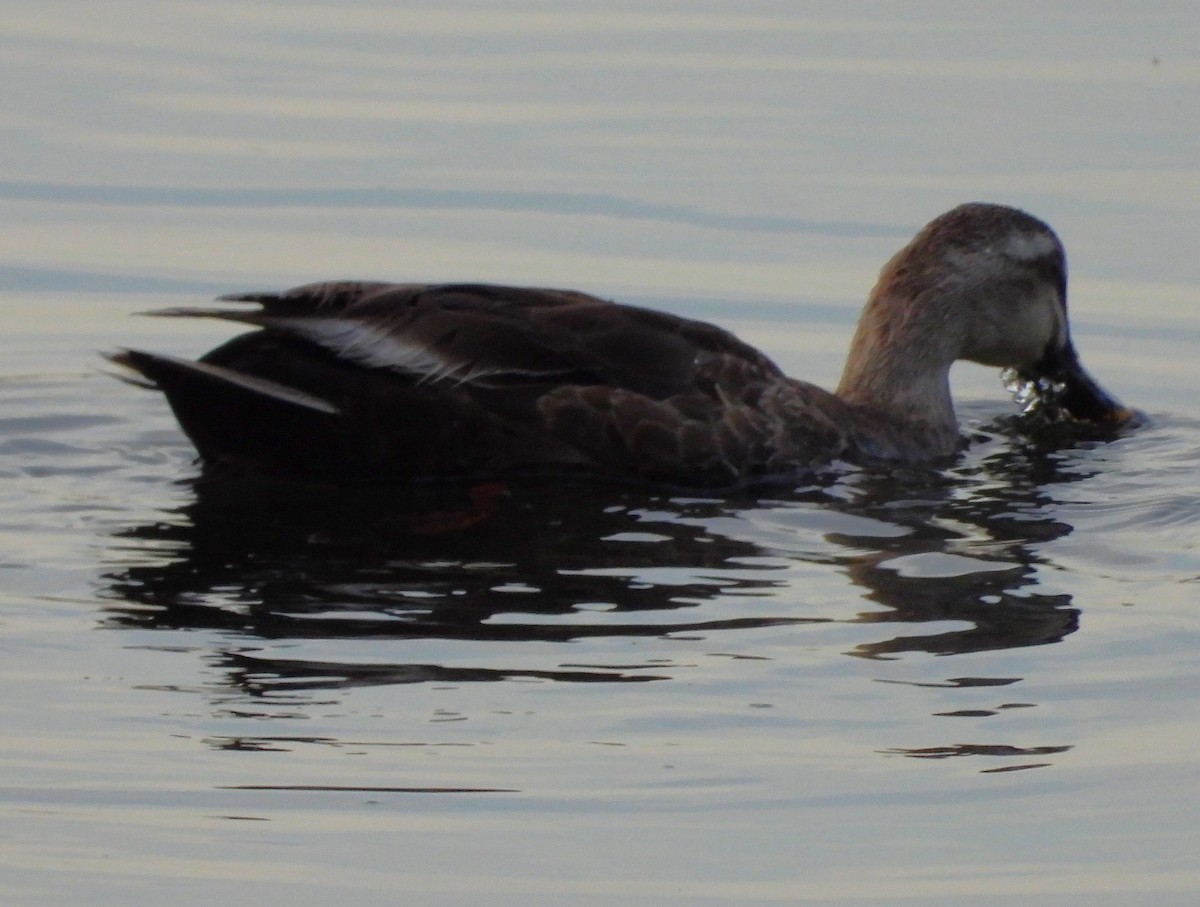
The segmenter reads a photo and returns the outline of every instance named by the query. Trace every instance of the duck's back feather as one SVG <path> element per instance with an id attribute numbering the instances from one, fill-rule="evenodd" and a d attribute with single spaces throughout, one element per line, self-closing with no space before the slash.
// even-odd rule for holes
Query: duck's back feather
<path id="1" fill-rule="evenodd" d="M 255 325 L 312 342 L 350 363 L 397 371 L 424 382 L 504 383 L 543 380 L 620 387 L 660 397 L 691 388 L 697 354 L 721 355 L 740 360 L 767 375 L 783 376 L 765 355 L 716 326 L 634 306 L 620 305 L 579 292 L 472 284 L 429 285 L 339 282 L 306 285 L 278 294 L 245 294 L 223 297 L 224 301 L 257 303 L 257 310 L 215 308 L 166 310 L 156 314 L 215 317 Z"/>

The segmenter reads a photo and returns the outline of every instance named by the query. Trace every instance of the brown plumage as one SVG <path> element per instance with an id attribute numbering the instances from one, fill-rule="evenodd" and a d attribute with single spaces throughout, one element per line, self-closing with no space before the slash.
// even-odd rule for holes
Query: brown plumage
<path id="1" fill-rule="evenodd" d="M 1049 226 L 1013 208 L 979 204 L 962 206 L 932 222 L 886 266 L 862 316 L 837 395 L 787 377 L 765 355 L 716 326 L 570 291 L 464 284 L 430 285 L 342 282 L 311 284 L 280 293 L 235 295 L 221 301 L 256 304 L 257 308 L 172 309 L 153 314 L 227 319 L 256 327 L 193 362 L 129 349 L 110 357 L 163 391 L 207 468 L 341 479 L 454 477 L 475 479 L 525 473 L 581 473 L 682 486 L 721 487 L 787 474 L 834 459 L 923 461 L 949 455 L 959 444 L 948 382 L 949 366 L 960 357 L 1014 369 L 1057 389 L 1064 409 L 1075 418 L 1112 421 L 1128 414 L 1082 371 L 1069 338 L 1065 303 L 1066 271 L 1061 245 Z"/>

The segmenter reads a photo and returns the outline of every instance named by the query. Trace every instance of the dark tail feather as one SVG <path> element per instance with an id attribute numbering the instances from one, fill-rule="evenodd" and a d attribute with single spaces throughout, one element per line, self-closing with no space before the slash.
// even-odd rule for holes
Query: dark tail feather
<path id="1" fill-rule="evenodd" d="M 341 456 L 337 448 L 341 410 L 328 400 L 267 380 L 212 364 L 134 350 L 122 350 L 106 356 L 113 363 L 133 371 L 147 380 L 131 379 L 132 383 L 162 390 L 183 429 L 207 463 L 235 462 L 283 471 L 309 471 Z"/>

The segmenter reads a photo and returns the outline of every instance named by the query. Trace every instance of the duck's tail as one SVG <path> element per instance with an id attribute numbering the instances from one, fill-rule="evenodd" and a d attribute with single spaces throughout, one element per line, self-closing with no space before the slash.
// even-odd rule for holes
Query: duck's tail
<path id="1" fill-rule="evenodd" d="M 160 390 L 166 397 L 179 422 L 207 465 L 238 461 L 280 468 L 305 468 L 307 460 L 333 453 L 325 448 L 335 436 L 341 412 L 333 402 L 273 381 L 239 372 L 215 364 L 127 349 L 105 355 L 107 359 L 141 377 L 120 376 L 136 385 Z"/>

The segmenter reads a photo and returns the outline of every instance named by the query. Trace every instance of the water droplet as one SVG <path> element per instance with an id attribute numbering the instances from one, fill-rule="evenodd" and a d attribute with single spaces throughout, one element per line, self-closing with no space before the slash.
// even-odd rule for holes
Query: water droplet
<path id="1" fill-rule="evenodd" d="M 1025 415 L 1037 411 L 1053 411 L 1057 400 L 1065 388 L 1065 384 L 1044 377 L 1035 379 L 1026 378 L 1011 367 L 1000 372 L 1005 389 L 1011 393 L 1015 402 Z"/>

